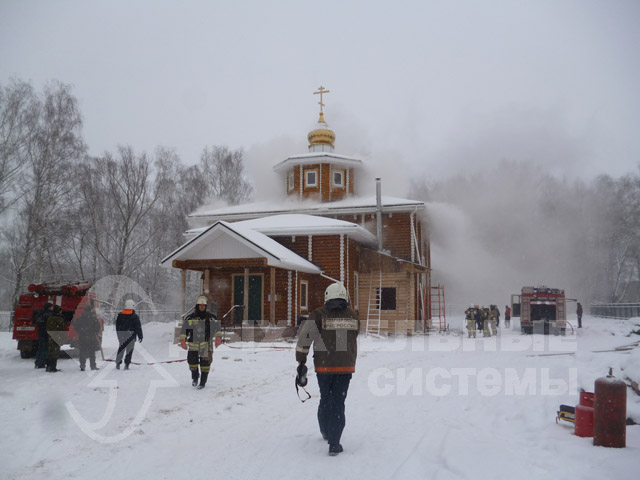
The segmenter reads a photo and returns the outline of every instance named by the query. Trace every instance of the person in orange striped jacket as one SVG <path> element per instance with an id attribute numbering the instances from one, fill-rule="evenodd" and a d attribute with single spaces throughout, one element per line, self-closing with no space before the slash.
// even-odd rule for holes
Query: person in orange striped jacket
<path id="1" fill-rule="evenodd" d="M 357 338 L 360 328 L 359 316 L 349 307 L 346 289 L 342 283 L 337 282 L 328 286 L 325 292 L 325 302 L 323 306 L 313 311 L 300 327 L 296 349 L 296 359 L 298 363 L 298 375 L 306 371 L 306 360 L 312 344 L 314 349 L 313 358 L 321 395 L 318 411 L 318 420 L 321 434 L 329 445 L 329 455 L 334 456 L 343 451 L 340 441 L 345 424 L 345 402 L 350 381 L 355 370 L 357 354 Z"/>

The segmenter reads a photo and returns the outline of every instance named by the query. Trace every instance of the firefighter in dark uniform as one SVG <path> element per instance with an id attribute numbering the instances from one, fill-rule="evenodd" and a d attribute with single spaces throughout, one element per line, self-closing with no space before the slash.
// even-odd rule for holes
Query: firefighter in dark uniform
<path id="1" fill-rule="evenodd" d="M 477 303 L 476 305 L 475 303 L 474 308 L 476 324 L 476 329 L 483 332 L 484 326 L 482 315 L 482 311 Z"/>
<path id="2" fill-rule="evenodd" d="M 194 312 L 189 315 L 184 319 L 180 336 L 182 348 L 188 349 L 187 360 L 192 378 L 192 386 L 202 389 L 205 387 L 210 370 L 210 366 L 212 362 L 214 345 L 212 341 L 214 336 L 216 348 L 220 343 L 221 336 L 220 325 L 215 315 L 207 311 L 207 296 L 201 296 L 197 299 Z"/>
<path id="3" fill-rule="evenodd" d="M 35 368 L 45 368 L 46 366 L 48 354 L 48 345 L 49 339 L 47 331 L 47 318 L 51 315 L 53 304 L 49 302 L 46 302 L 43 307 L 36 320 L 38 335 L 37 352 L 35 362 Z"/>
<path id="4" fill-rule="evenodd" d="M 119 369 L 124 355 L 125 369 L 127 371 L 132 360 L 132 355 L 134 351 L 136 336 L 141 343 L 143 339 L 143 334 L 139 317 L 134 310 L 135 302 L 130 299 L 125 301 L 125 308 L 117 315 L 116 322 L 116 331 L 119 342 L 119 346 L 116 358 L 116 369 Z"/>
<path id="5" fill-rule="evenodd" d="M 95 311 L 95 307 L 91 304 L 87 304 L 80 315 L 74 319 L 73 325 L 78 335 L 78 341 L 80 370 L 85 371 L 87 357 L 89 360 L 91 370 L 99 370 L 96 364 L 96 359 L 95 354 L 96 350 L 100 348 L 99 342 L 99 338 L 101 327 Z"/>
<path id="6" fill-rule="evenodd" d="M 56 372 L 60 371 L 57 367 L 57 362 L 60 355 L 60 346 L 66 342 L 66 324 L 61 312 L 62 308 L 56 304 L 47 319 L 47 330 L 49 337 L 48 343 L 47 372 Z"/>
<path id="7" fill-rule="evenodd" d="M 329 455 L 334 456 L 343 451 L 340 441 L 345 424 L 345 402 L 350 381 L 355 370 L 357 351 L 357 338 L 360 327 L 358 315 L 348 306 L 346 289 L 342 283 L 338 282 L 328 286 L 325 292 L 325 304 L 311 313 L 301 326 L 296 348 L 296 359 L 299 363 L 296 381 L 299 385 L 306 384 L 306 361 L 312 343 L 314 347 L 313 359 L 321 396 L 317 414 L 321 434 L 329 445 Z"/>

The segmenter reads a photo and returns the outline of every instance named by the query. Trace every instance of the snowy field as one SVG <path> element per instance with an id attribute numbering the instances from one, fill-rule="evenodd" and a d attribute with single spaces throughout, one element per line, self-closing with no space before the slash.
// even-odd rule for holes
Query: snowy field
<path id="1" fill-rule="evenodd" d="M 592 439 L 575 437 L 572 424 L 554 422 L 560 404 L 577 405 L 579 388 L 593 392 L 594 381 L 612 367 L 616 375 L 640 380 L 640 347 L 624 352 L 594 352 L 637 343 L 640 318 L 629 321 L 602 320 L 585 316 L 583 330 L 566 337 L 522 336 L 517 331 L 502 329 L 498 337 L 469 339 L 462 335 L 462 318 L 452 318 L 452 334 L 389 339 L 361 337 L 359 357 L 347 400 L 347 424 L 342 440 L 345 452 L 330 458 L 317 428 L 318 388 L 313 374 L 309 380 L 310 401 L 301 404 L 294 389 L 295 363 L 292 343 L 222 345 L 215 354 L 212 374 L 205 390 L 192 389 L 186 362 L 148 364 L 185 358 L 186 352 L 171 344 L 172 324 L 145 324 L 143 344 L 137 344 L 133 360 L 146 365 L 134 365 L 130 371 L 115 371 L 113 362 L 98 361 L 100 372 L 80 372 L 76 359 L 61 359 L 58 366 L 63 372 L 52 374 L 33 368 L 33 360 L 21 360 L 10 333 L 0 333 L 0 396 L 3 408 L 0 417 L 0 479 L 158 479 L 207 478 L 240 479 L 414 479 L 638 479 L 640 474 L 640 425 L 627 426 L 627 449 L 610 449 L 592 446 Z M 628 415 L 640 424 L 640 398 L 628 388 Z M 117 345 L 114 330 L 105 331 L 104 354 L 113 359 Z"/>

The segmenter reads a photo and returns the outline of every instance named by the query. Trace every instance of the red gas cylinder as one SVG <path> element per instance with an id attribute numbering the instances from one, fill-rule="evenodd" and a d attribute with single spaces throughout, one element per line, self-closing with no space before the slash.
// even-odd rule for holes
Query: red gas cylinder
<path id="1" fill-rule="evenodd" d="M 594 421 L 594 393 L 590 392 L 580 392 L 580 403 L 575 408 L 575 435 L 582 437 L 593 437 Z"/>
<path id="2" fill-rule="evenodd" d="M 594 428 L 594 445 L 607 447 L 622 448 L 626 447 L 626 384 L 612 375 L 612 369 L 609 370 L 609 376 L 598 378 L 595 383 Z"/>

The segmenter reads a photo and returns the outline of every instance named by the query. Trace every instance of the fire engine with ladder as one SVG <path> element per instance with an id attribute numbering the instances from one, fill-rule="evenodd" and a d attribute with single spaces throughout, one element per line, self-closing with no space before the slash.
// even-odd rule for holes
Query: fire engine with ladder
<path id="1" fill-rule="evenodd" d="M 72 325 L 73 319 L 82 314 L 85 306 L 91 303 L 97 308 L 99 303 L 94 292 L 90 292 L 91 284 L 86 282 L 67 283 L 29 284 L 27 293 L 20 295 L 14 314 L 13 323 L 13 339 L 18 341 L 17 347 L 23 358 L 29 358 L 34 356 L 37 349 L 38 331 L 35 321 L 47 302 L 62 307 L 61 313 L 65 320 L 67 334 L 66 339 L 68 344 L 74 347 L 78 336 Z M 103 319 L 99 317 L 100 327 L 99 341 L 102 342 L 102 331 Z"/>

